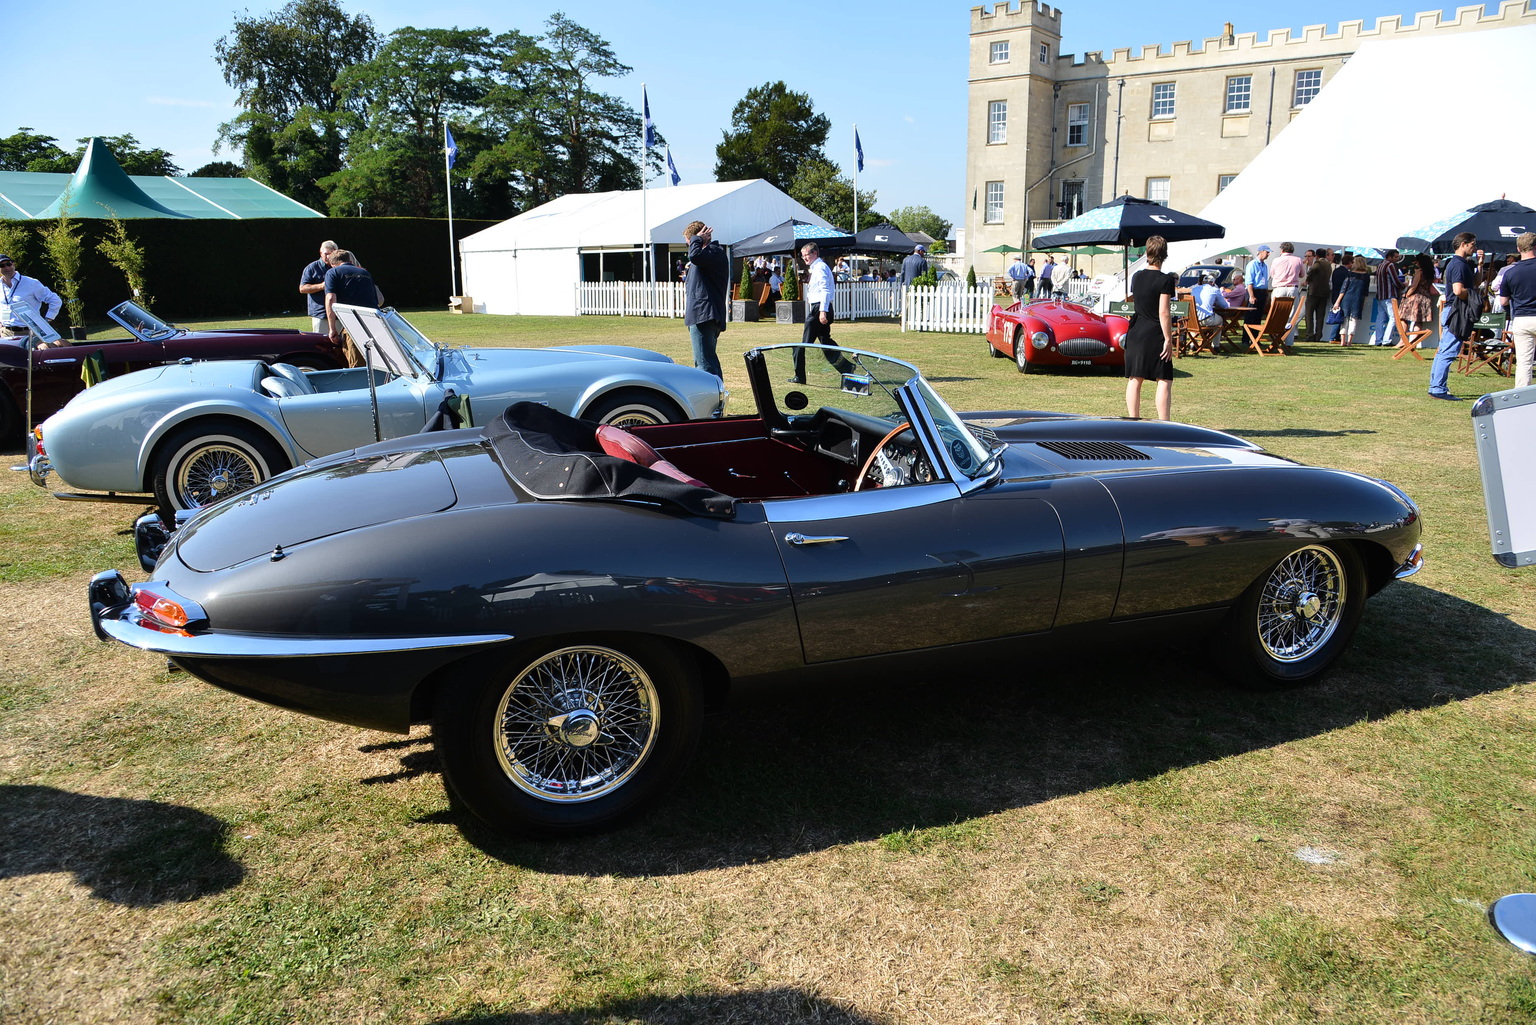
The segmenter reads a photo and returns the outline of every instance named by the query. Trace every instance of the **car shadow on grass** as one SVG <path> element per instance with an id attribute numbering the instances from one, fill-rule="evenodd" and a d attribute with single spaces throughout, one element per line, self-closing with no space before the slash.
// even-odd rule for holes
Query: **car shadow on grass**
<path id="1" fill-rule="evenodd" d="M 618 1022 L 654 1025 L 701 1025 L 743 1022 L 777 1023 L 795 1025 L 874 1025 L 875 1021 L 820 997 L 791 987 L 729 994 L 697 994 L 666 998 L 639 998 L 613 1001 L 570 1012 L 487 1011 L 431 1021 L 430 1025 L 594 1025 L 598 1023 Z"/>
<path id="2" fill-rule="evenodd" d="M 753 863 L 964 821 L 1282 744 L 1407 711 L 1425 709 L 1499 690 L 1536 678 L 1536 634 L 1481 606 L 1405 582 L 1372 599 L 1360 632 L 1332 675 L 1316 686 L 1262 694 L 1230 688 L 1210 671 L 1194 640 L 1183 654 L 1153 645 L 1127 653 L 1062 653 L 925 682 L 889 684 L 868 677 L 818 691 L 794 690 L 707 719 L 696 761 L 678 788 L 658 807 L 627 828 L 581 841 L 521 843 L 490 832 L 457 807 L 430 818 L 457 826 L 468 841 L 491 857 L 527 868 L 568 874 L 663 875 Z"/>
<path id="3" fill-rule="evenodd" d="M 193 900 L 229 889 L 244 879 L 244 867 L 225 852 L 227 827 L 221 820 L 200 811 L 163 802 L 92 796 L 36 785 L 0 785 L 0 879 L 68 871 L 97 898 L 126 906 L 143 907 Z"/>

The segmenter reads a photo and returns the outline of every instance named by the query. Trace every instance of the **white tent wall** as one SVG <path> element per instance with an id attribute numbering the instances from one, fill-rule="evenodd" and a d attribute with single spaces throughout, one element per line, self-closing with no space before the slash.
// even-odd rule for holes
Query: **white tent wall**
<path id="1" fill-rule="evenodd" d="M 1536 206 L 1536 138 L 1525 135 L 1518 120 L 1500 123 L 1498 95 L 1477 84 L 1479 73 L 1503 74 L 1513 82 L 1536 49 L 1536 25 L 1413 39 L 1364 43 L 1312 102 L 1198 216 L 1226 226 L 1225 238 L 1171 244 L 1168 269 L 1183 268 L 1236 248 L 1283 241 L 1340 246 L 1394 247 L 1397 238 L 1449 214 L 1500 197 Z"/>
<path id="2" fill-rule="evenodd" d="M 824 226 L 832 225 L 766 181 L 755 180 L 653 188 L 643 195 L 638 191 L 567 195 L 460 240 L 459 247 L 464 293 L 473 297 L 478 312 L 535 315 L 575 315 L 576 287 L 582 276 L 581 251 L 643 248 L 647 223 L 653 244 L 682 246 L 682 229 L 696 218 L 714 227 L 715 240 L 727 244 L 793 218 Z M 659 280 L 670 280 L 670 269 L 663 264 L 655 269 Z"/>

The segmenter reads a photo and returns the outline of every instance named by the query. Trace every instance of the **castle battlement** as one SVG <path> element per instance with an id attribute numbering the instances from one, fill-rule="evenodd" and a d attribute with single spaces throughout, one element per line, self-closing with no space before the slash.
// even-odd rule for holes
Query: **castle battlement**
<path id="1" fill-rule="evenodd" d="M 1012 0 L 987 6 L 973 7 L 971 11 L 971 34 L 1024 27 L 1041 28 L 1060 36 L 1061 10 L 1033 0 L 1020 0 L 1016 8 Z"/>
<path id="2" fill-rule="evenodd" d="M 1172 60 L 1208 54 L 1222 62 L 1242 61 L 1248 53 L 1257 61 L 1286 60 L 1286 47 L 1308 48 L 1311 52 L 1297 56 L 1312 56 L 1318 44 L 1336 44 L 1340 50 L 1352 52 L 1362 42 L 1385 39 L 1414 38 L 1436 32 L 1507 27 L 1536 23 L 1536 11 L 1531 10 L 1525 0 L 1503 0 L 1495 13 L 1488 15 L 1480 5 L 1459 7 L 1452 19 L 1443 19 L 1439 11 L 1420 12 L 1406 25 L 1400 15 L 1381 16 L 1368 30 L 1363 19 L 1341 21 L 1331 33 L 1327 25 L 1306 26 L 1295 36 L 1289 28 L 1271 30 L 1266 33 L 1238 32 L 1228 35 L 1173 42 L 1165 48 L 1162 44 L 1117 48 L 1106 61 L 1102 51 L 1088 51 L 1080 57 L 1075 54 L 1060 53 L 1057 63 L 1078 68 L 1087 65 L 1135 65 L 1144 61 Z M 1020 11 L 1005 10 L 1003 23 L 994 23 L 998 16 L 976 7 L 972 11 L 972 33 L 1007 27 L 1032 14 L 1033 0 L 1021 0 Z M 1059 33 L 1060 10 L 1053 11 L 1052 24 Z M 1123 69 L 1129 74 L 1147 70 L 1138 66 Z"/>

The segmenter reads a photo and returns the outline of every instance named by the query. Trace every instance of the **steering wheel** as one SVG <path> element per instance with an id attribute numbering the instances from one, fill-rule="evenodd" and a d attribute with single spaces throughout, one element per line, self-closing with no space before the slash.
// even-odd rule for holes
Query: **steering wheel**
<path id="1" fill-rule="evenodd" d="M 853 491 L 858 492 L 867 485 L 874 488 L 904 485 L 915 481 L 926 482 L 936 479 L 933 470 L 917 443 L 910 422 L 902 422 L 886 434 L 874 448 L 862 467 L 854 484 Z M 896 440 L 903 434 L 907 435 L 906 439 Z"/>

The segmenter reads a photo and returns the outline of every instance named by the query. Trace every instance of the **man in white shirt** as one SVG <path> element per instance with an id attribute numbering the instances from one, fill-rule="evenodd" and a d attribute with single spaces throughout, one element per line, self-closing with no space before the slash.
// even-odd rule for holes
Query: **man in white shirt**
<path id="1" fill-rule="evenodd" d="M 9 337 L 24 337 L 29 333 L 25 324 L 10 311 L 9 306 L 12 302 L 26 301 L 37 315 L 50 322 L 55 318 L 62 306 L 61 298 L 36 279 L 22 275 L 16 269 L 14 262 L 9 256 L 0 255 L 0 301 L 6 305 L 0 325 L 0 332 Z"/>
<path id="2" fill-rule="evenodd" d="M 832 270 L 820 256 L 818 244 L 808 242 L 801 247 L 801 255 L 808 267 L 809 276 L 804 297 L 807 307 L 806 317 L 802 340 L 803 344 L 835 345 L 830 335 L 830 326 L 834 318 L 833 303 L 835 288 Z M 795 373 L 790 382 L 804 384 L 804 350 L 795 350 Z M 841 361 L 830 356 L 828 360 L 836 366 Z"/>

